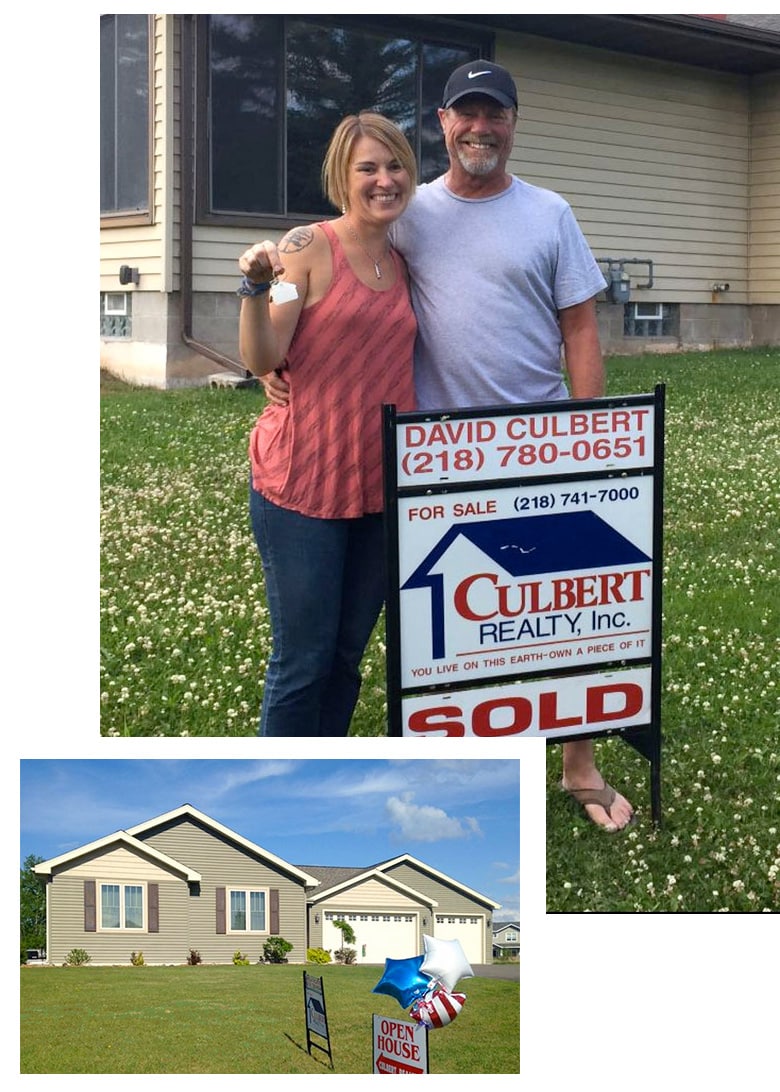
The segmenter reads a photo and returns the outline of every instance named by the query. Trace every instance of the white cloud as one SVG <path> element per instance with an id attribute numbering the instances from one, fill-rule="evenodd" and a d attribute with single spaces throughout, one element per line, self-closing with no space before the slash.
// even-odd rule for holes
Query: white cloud
<path id="1" fill-rule="evenodd" d="M 398 836 L 404 841 L 434 842 L 446 839 L 465 838 L 482 833 L 477 820 L 471 817 L 461 819 L 449 815 L 441 808 L 431 805 L 418 805 L 413 802 L 413 794 L 408 792 L 399 796 L 392 796 L 387 799 L 385 809 L 390 821 L 397 829 Z"/>

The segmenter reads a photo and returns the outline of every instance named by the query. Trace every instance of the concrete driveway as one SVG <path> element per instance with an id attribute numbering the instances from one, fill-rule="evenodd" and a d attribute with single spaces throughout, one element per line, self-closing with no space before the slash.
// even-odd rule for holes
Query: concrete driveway
<path id="1" fill-rule="evenodd" d="M 487 977 L 512 980 L 519 980 L 519 962 L 507 963 L 484 965 L 472 965 L 472 969 L 476 977 Z"/>

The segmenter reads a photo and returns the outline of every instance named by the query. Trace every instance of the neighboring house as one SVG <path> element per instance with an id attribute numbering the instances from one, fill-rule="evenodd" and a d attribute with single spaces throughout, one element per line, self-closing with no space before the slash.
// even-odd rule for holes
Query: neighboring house
<path id="1" fill-rule="evenodd" d="M 237 258 L 249 244 L 267 237 L 278 239 L 290 226 L 334 215 L 320 192 L 319 170 L 326 142 L 339 117 L 362 108 L 377 108 L 401 123 L 416 148 L 422 180 L 430 180 L 447 167 L 436 112 L 446 75 L 457 63 L 488 56 L 509 67 L 518 84 L 520 112 L 511 170 L 532 183 L 559 191 L 569 200 L 611 286 L 598 302 L 602 342 L 608 352 L 780 344 L 780 16 L 570 15 L 380 15 L 101 15 L 101 191 L 100 290 L 102 367 L 134 382 L 164 387 L 208 381 L 210 374 L 245 377 L 237 351 Z"/>
<path id="2" fill-rule="evenodd" d="M 142 950 L 146 964 L 185 963 L 192 948 L 198 951 L 204 963 L 230 963 L 237 949 L 254 961 L 262 957 L 264 940 L 278 934 L 293 944 L 288 960 L 304 963 L 307 947 L 341 948 L 341 935 L 332 922 L 345 917 L 356 933 L 357 962 L 383 963 L 386 958 L 406 958 L 423 952 L 423 935 L 460 939 L 470 962 L 490 962 L 492 914 L 500 905 L 406 854 L 364 869 L 309 868 L 292 865 L 186 804 L 179 808 L 36 865 L 34 871 L 47 882 L 47 952 L 50 963 L 62 963 L 73 948 L 86 949 L 93 964 L 129 964 L 131 952 Z"/>
<path id="3" fill-rule="evenodd" d="M 501 922 L 494 925 L 492 947 L 494 958 L 518 958 L 520 950 L 520 928 L 518 922 Z"/>

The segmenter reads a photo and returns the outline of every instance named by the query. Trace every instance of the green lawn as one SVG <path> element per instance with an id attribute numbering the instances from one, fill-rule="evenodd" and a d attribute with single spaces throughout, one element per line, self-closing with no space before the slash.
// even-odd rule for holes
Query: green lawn
<path id="1" fill-rule="evenodd" d="M 547 890 L 549 910 L 770 910 L 780 904 L 778 663 L 780 659 L 777 553 L 780 523 L 780 350 L 755 350 L 613 358 L 608 361 L 609 394 L 650 393 L 658 382 L 667 385 L 665 506 L 663 721 L 663 827 L 656 832 L 649 822 L 648 764 L 618 739 L 596 744 L 608 778 L 638 804 L 638 826 L 617 840 L 596 831 L 555 787 L 560 775 L 560 748 L 548 749 Z M 259 390 L 137 391 L 112 383 L 102 397 L 102 731 L 106 736 L 254 735 L 270 639 L 260 568 L 246 516 L 247 438 L 263 400 Z M 380 623 L 365 655 L 363 688 L 351 734 L 368 736 L 385 734 L 385 651 Z"/>
<path id="2" fill-rule="evenodd" d="M 307 1052 L 301 966 L 197 966 L 193 967 L 21 968 L 21 1073 L 329 1073 L 328 1057 L 320 1051 Z M 484 978 L 461 979 L 457 989 L 468 997 L 463 1009 L 450 1026 L 429 1032 L 429 1068 L 431 1073 L 517 1073 L 519 1069 L 519 989 L 516 982 Z M 333 1062 L 335 1073 L 372 1073 L 372 1013 L 410 1022 L 410 1017 L 391 996 L 370 992 L 382 976 L 382 968 L 370 966 L 308 966 L 308 972 L 323 979 Z"/>
<path id="3" fill-rule="evenodd" d="M 597 831 L 556 787 L 560 776 L 560 748 L 548 749 L 547 894 L 549 911 L 774 911 L 780 906 L 780 793 L 780 715 L 778 710 L 779 604 L 777 556 L 780 521 L 780 353 L 761 351 L 715 353 L 611 364 L 611 391 L 650 389 L 658 381 L 667 385 L 664 601 L 662 827 L 655 831 L 649 821 L 648 764 L 619 739 L 597 743 L 598 758 L 609 780 L 638 805 L 639 825 L 614 839 Z"/>

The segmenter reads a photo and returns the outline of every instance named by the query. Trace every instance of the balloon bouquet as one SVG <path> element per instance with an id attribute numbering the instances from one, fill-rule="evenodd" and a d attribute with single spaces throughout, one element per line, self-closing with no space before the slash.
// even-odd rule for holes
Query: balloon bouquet
<path id="1" fill-rule="evenodd" d="M 458 981 L 462 978 L 475 976 L 458 939 L 444 940 L 424 935 L 424 954 L 406 959 L 386 959 L 384 973 L 372 992 L 387 994 L 395 998 L 404 1009 L 409 1008 L 411 1017 L 418 1023 L 430 1029 L 439 1028 L 451 1023 L 462 1009 L 466 999 L 465 994 L 453 992 Z"/>

